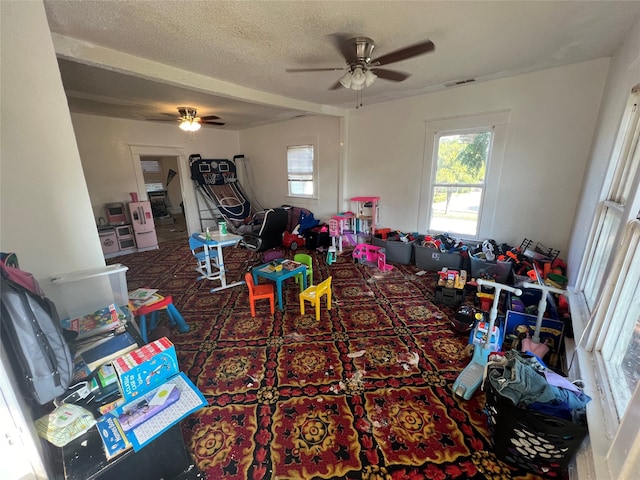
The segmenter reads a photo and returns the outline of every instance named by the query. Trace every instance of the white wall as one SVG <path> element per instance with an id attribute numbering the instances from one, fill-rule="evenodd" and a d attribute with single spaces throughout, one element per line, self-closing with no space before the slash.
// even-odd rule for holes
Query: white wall
<path id="1" fill-rule="evenodd" d="M 199 154 L 204 158 L 230 158 L 239 153 L 238 132 L 204 127 L 193 136 L 179 129 L 177 125 L 119 119 L 79 114 L 72 114 L 73 124 L 93 210 L 96 219 L 104 215 L 104 204 L 111 202 L 130 202 L 130 192 L 138 192 L 133 160 L 130 146 L 142 146 L 155 148 L 159 154 L 164 150 L 183 152 L 186 172 L 188 172 L 188 157 L 192 154 Z M 193 218 L 198 218 L 197 206 L 193 200 L 193 195 L 185 195 L 185 206 Z M 189 231 L 195 231 L 198 223 L 193 221 Z M 192 186 L 189 176 L 187 180 L 186 185 Z M 173 182 L 179 182 L 177 177 Z"/>
<path id="2" fill-rule="evenodd" d="M 247 172 L 251 179 L 240 177 L 243 187 L 248 190 L 249 185 L 253 186 L 257 200 L 264 208 L 279 206 L 285 204 L 307 208 L 314 213 L 315 218 L 326 221 L 341 210 L 338 197 L 341 147 L 340 142 L 340 118 L 316 116 L 297 119 L 240 131 L 241 150 L 246 155 Z M 319 190 L 317 200 L 292 198 L 287 196 L 287 146 L 299 144 L 300 140 L 311 137 L 316 138 L 318 143 L 317 157 L 319 172 Z"/>
<path id="3" fill-rule="evenodd" d="M 380 226 L 426 233 L 426 218 L 418 218 L 422 171 L 431 168 L 430 158 L 425 159 L 425 121 L 450 117 L 504 110 L 510 110 L 510 123 L 507 127 L 507 140 L 498 194 L 499 202 L 488 235 L 499 243 L 519 245 L 524 238 L 536 240 L 550 247 L 562 250 L 561 255 L 566 256 L 570 230 L 575 212 L 608 66 L 608 58 L 450 89 L 407 99 L 368 106 L 351 112 L 349 120 L 348 166 L 346 195 L 380 195 Z"/>
<path id="4" fill-rule="evenodd" d="M 105 265 L 91 210 L 88 193 L 74 136 L 69 112 L 43 6 L 40 2 L 2 2 L 2 107 L 1 154 L 2 189 L 0 248 L 6 252 L 17 252 L 21 268 L 33 273 L 39 280 L 60 273 Z"/>
<path id="5" fill-rule="evenodd" d="M 32 273 L 41 281 L 56 274 L 105 265 L 90 206 L 89 198 L 73 133 L 72 125 L 42 2 L 4 2 L 0 4 L 1 85 L 0 190 L 0 251 L 17 252 L 21 268 Z M 23 460 L 15 449 L 22 445 L 26 456 L 31 458 L 31 474 L 20 478 L 45 478 L 45 473 L 36 450 L 40 443 L 33 424 L 24 422 L 32 417 L 17 389 L 8 389 L 3 379 L 1 394 L 6 400 L 16 427 L 15 432 L 9 432 L 11 425 L 4 421 L 0 427 L 2 438 L 13 438 L 14 443 L 10 453 L 16 468 Z M 3 357 L 0 366 L 2 370 L 10 368 Z"/>
<path id="6" fill-rule="evenodd" d="M 591 223 L 598 203 L 605 198 L 607 192 L 602 192 L 604 181 L 607 176 L 613 174 L 613 169 L 609 168 L 609 162 L 626 103 L 633 87 L 640 85 L 640 23 L 638 23 L 627 36 L 624 43 L 612 59 L 609 70 L 600 114 L 585 175 L 579 206 L 576 212 L 571 239 L 569 262 L 569 278 L 576 278 L 581 259 L 585 249 Z"/>
<path id="7" fill-rule="evenodd" d="M 510 110 L 510 119 L 499 190 L 496 194 L 499 199 L 493 221 L 483 233 L 497 241 L 517 245 L 526 237 L 560 250 L 562 258 L 566 258 L 570 232 L 577 205 L 608 66 L 608 58 L 592 61 L 453 89 L 352 110 L 348 121 L 345 190 L 345 198 L 358 195 L 377 195 L 381 197 L 380 225 L 400 230 L 426 232 L 426 218 L 419 218 L 423 170 L 432 168 L 425 152 L 425 121 L 467 114 Z M 94 213 L 102 216 L 104 202 L 129 201 L 129 192 L 136 190 L 135 177 L 128 144 L 164 146 L 184 151 L 185 155 L 199 153 L 205 158 L 230 158 L 239 153 L 245 154 L 246 160 L 238 165 L 240 180 L 247 194 L 264 207 L 292 204 L 310 209 L 324 221 L 349 206 L 340 199 L 342 125 L 338 117 L 308 117 L 236 132 L 203 128 L 193 139 L 172 125 L 73 114 L 72 117 Z M 286 197 L 286 146 L 306 137 L 317 138 L 320 176 L 318 200 L 303 200 Z"/>

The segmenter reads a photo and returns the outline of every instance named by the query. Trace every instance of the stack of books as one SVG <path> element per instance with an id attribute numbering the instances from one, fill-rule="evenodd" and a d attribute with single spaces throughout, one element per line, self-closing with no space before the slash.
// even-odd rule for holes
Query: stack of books
<path id="1" fill-rule="evenodd" d="M 135 290 L 128 293 L 129 298 L 129 302 L 130 308 L 134 311 L 141 307 L 145 305 L 152 304 L 164 298 L 161 295 L 157 293 L 158 289 L 143 288 L 139 288 Z"/>
<path id="2" fill-rule="evenodd" d="M 112 304 L 94 312 L 77 317 L 63 319 L 60 323 L 63 329 L 72 333 L 72 339 L 69 343 L 74 353 L 74 383 L 85 381 L 91 382 L 88 386 L 96 399 L 101 399 L 118 392 L 114 388 L 117 378 L 114 371 L 108 372 L 107 364 L 116 358 L 138 347 L 137 341 L 126 331 L 127 315 L 117 305 Z"/>
<path id="3" fill-rule="evenodd" d="M 127 317 L 123 311 L 115 304 L 112 304 L 94 312 L 79 317 L 62 319 L 60 323 L 62 329 L 72 332 L 76 336 L 71 340 L 74 342 L 79 342 L 83 340 L 114 332 L 119 329 L 123 330 L 126 325 Z"/>
<path id="4" fill-rule="evenodd" d="M 87 348 L 78 352 L 76 358 L 79 356 L 89 369 L 92 372 L 102 365 L 107 363 L 137 348 L 138 344 L 135 340 L 127 331 L 123 333 L 115 335 L 99 340 Z"/>
<path id="5" fill-rule="evenodd" d="M 118 402 L 111 410 L 98 419 L 97 427 L 102 439 L 107 458 L 112 458 L 131 448 L 136 452 L 184 418 L 207 404 L 202 394 L 178 367 L 175 348 L 169 339 L 163 337 L 117 358 L 113 361 L 113 365 L 122 397 L 122 401 Z"/>

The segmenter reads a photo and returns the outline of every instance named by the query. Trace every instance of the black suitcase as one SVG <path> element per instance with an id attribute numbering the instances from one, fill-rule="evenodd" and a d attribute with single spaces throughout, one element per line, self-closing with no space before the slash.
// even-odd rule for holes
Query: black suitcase
<path id="1" fill-rule="evenodd" d="M 73 377 L 73 359 L 68 345 L 63 335 L 55 305 L 45 296 L 30 290 L 21 284 L 11 280 L 10 268 L 2 265 L 0 291 L 0 318 L 2 343 L 7 352 L 13 372 L 20 382 L 24 397 L 28 400 L 33 400 L 42 406 L 65 392 L 69 386 Z"/>

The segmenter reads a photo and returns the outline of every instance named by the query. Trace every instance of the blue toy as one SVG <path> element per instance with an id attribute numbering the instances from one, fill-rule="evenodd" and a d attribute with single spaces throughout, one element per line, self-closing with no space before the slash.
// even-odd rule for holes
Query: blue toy
<path id="1" fill-rule="evenodd" d="M 496 326 L 496 322 L 501 290 L 509 291 L 518 296 L 522 295 L 522 290 L 484 279 L 478 279 L 477 282 L 479 286 L 493 287 L 495 289 L 493 301 L 489 316 L 489 322 L 482 320 L 478 321 L 471 334 L 470 343 L 474 343 L 474 350 L 472 359 L 468 366 L 463 370 L 456 380 L 453 386 L 453 390 L 454 394 L 467 400 L 471 398 L 483 381 L 484 371 L 490 353 L 497 351 L 502 347 L 503 331 Z"/>

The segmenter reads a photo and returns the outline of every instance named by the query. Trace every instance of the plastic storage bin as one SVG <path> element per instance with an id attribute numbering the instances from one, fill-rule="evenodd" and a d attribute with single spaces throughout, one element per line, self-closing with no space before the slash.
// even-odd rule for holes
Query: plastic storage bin
<path id="1" fill-rule="evenodd" d="M 488 279 L 499 283 L 508 284 L 512 270 L 512 262 L 493 261 L 489 261 L 470 255 L 470 265 L 471 277 L 478 279 L 481 278 Z"/>
<path id="2" fill-rule="evenodd" d="M 587 426 L 574 423 L 564 419 L 550 416 L 536 411 L 518 408 L 509 400 L 498 394 L 488 380 L 483 384 L 486 392 L 486 409 L 488 417 L 488 423 L 496 456 L 506 462 L 545 478 L 562 478 L 562 472 L 577 451 L 588 432 Z"/>
<path id="3" fill-rule="evenodd" d="M 459 252 L 445 253 L 437 249 L 427 247 L 414 243 L 414 260 L 417 267 L 424 270 L 439 271 L 444 267 L 452 269 L 460 270 L 462 263 L 462 257 Z"/>
<path id="4" fill-rule="evenodd" d="M 373 236 L 373 245 L 380 247 L 385 248 L 387 263 L 412 264 L 413 247 L 415 243 L 415 240 L 407 242 L 388 240 L 383 240 Z"/>
<path id="5" fill-rule="evenodd" d="M 55 304 L 61 317 L 77 317 L 94 312 L 111 304 L 115 304 L 121 307 L 128 305 L 128 295 L 126 275 L 127 267 L 119 264 L 63 274 L 52 278 L 53 285 L 57 286 L 62 305 Z"/>

